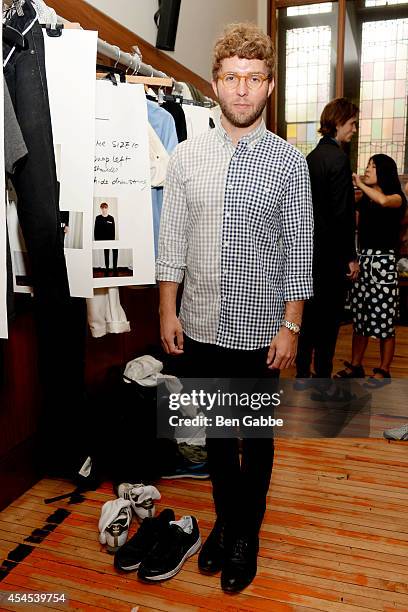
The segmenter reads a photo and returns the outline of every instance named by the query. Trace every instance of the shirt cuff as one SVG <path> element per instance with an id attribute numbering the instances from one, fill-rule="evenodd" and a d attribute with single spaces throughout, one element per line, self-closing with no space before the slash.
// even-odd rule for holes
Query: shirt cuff
<path id="1" fill-rule="evenodd" d="M 284 285 L 284 301 L 287 302 L 297 301 L 301 301 L 309 299 L 313 296 L 313 277 L 308 275 L 301 276 L 293 276 L 285 280 Z"/>
<path id="2" fill-rule="evenodd" d="M 170 266 L 156 262 L 156 281 L 165 281 L 174 282 L 179 284 L 183 281 L 184 275 L 184 269 L 170 267 Z"/>

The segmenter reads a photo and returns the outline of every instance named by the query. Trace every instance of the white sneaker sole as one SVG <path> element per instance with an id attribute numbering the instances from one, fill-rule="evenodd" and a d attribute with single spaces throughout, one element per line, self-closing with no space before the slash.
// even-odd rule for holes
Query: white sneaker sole
<path id="1" fill-rule="evenodd" d="M 142 581 L 157 581 L 169 579 L 178 573 L 187 559 L 188 558 L 196 553 L 200 548 L 202 543 L 201 541 L 201 537 L 200 536 L 196 542 L 193 545 L 185 554 L 179 564 L 175 568 L 164 574 L 158 575 L 151 577 L 143 576 Z"/>
<path id="2" fill-rule="evenodd" d="M 129 566 L 124 567 L 124 566 L 119 565 L 120 570 L 125 571 L 133 571 L 138 569 L 141 563 L 140 561 L 139 563 Z"/>

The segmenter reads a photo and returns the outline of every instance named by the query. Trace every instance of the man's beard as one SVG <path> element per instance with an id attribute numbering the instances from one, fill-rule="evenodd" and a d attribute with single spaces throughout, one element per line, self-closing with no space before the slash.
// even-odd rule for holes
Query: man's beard
<path id="1" fill-rule="evenodd" d="M 264 99 L 254 108 L 250 115 L 245 115 L 232 111 L 220 97 L 219 100 L 219 104 L 223 114 L 230 123 L 235 127 L 241 128 L 245 128 L 249 127 L 254 124 L 257 120 L 262 114 L 267 102 L 268 96 L 266 95 Z"/>

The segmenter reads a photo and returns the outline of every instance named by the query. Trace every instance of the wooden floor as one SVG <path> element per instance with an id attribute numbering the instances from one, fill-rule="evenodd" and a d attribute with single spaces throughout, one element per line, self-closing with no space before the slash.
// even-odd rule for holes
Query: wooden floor
<path id="1" fill-rule="evenodd" d="M 209 577 L 199 573 L 196 556 L 190 559 L 176 577 L 162 584 L 148 585 L 139 582 L 134 573 L 122 575 L 113 569 L 112 558 L 99 543 L 97 525 L 102 503 L 114 496 L 109 482 L 95 492 L 87 493 L 85 502 L 70 505 L 62 501 L 47 506 L 43 499 L 72 490 L 70 483 L 58 480 L 43 480 L 0 514 L 0 555 L 3 560 L 19 544 L 29 544 L 34 550 L 23 560 L 16 564 L 0 583 L 0 591 L 33 591 L 65 593 L 69 600 L 67 605 L 50 605 L 51 609 L 74 610 L 108 610 L 121 612 L 158 610 L 180 612 L 198 610 L 229 611 L 323 611 L 352 612 L 372 610 L 408 610 L 408 444 L 401 442 L 387 442 L 382 439 L 352 439 L 338 438 L 329 440 L 299 439 L 278 441 L 267 511 L 261 534 L 258 574 L 252 585 L 239 595 L 224 595 L 219 586 L 219 576 Z M 206 481 L 160 481 L 158 485 L 163 497 L 157 508 L 172 507 L 177 515 L 195 514 L 204 540 L 214 520 L 210 483 Z M 394 375 L 408 377 L 408 334 L 406 329 L 400 333 Z M 349 330 L 343 328 L 335 365 L 348 356 Z M 40 543 L 24 541 L 37 529 L 42 529 L 46 524 L 55 526 Z M 57 526 L 49 517 L 60 507 L 71 513 Z M 24 608 L 6 604 L 3 597 L 0 610 L 19 610 Z M 375 365 L 374 345 L 367 361 L 369 366 Z M 49 609 L 40 605 L 25 607 L 31 610 Z M 47 531 L 37 532 L 42 538 Z"/>

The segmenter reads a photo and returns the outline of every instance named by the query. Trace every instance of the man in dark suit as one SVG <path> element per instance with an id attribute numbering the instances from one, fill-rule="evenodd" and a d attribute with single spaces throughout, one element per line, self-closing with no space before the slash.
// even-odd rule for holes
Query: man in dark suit
<path id="1" fill-rule="evenodd" d="M 115 220 L 113 216 L 108 213 L 109 208 L 107 202 L 102 202 L 100 206 L 101 214 L 96 216 L 94 228 L 94 241 L 105 240 L 115 240 Z M 118 249 L 112 249 L 113 263 L 113 276 L 117 276 Z M 104 249 L 105 271 L 105 276 L 109 276 L 109 253 L 110 249 Z"/>
<path id="2" fill-rule="evenodd" d="M 313 267 L 314 297 L 305 304 L 302 329 L 299 341 L 297 361 L 297 378 L 308 378 L 311 374 L 312 355 L 314 350 L 314 371 L 317 378 L 330 378 L 332 374 L 333 360 L 338 333 L 345 302 L 348 280 L 356 280 L 359 269 L 356 259 L 355 238 L 355 213 L 354 192 L 349 158 L 343 150 L 342 145 L 350 142 L 356 131 L 358 108 L 345 98 L 335 98 L 323 110 L 320 121 L 320 132 L 322 137 L 316 147 L 307 157 L 311 182 L 314 217 L 314 244 Z"/>

